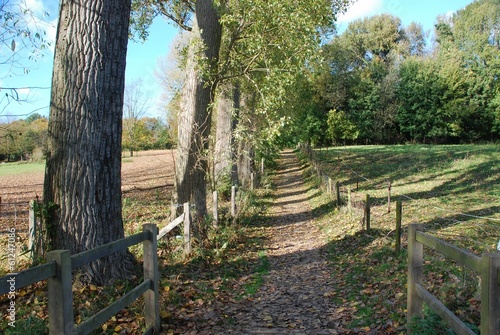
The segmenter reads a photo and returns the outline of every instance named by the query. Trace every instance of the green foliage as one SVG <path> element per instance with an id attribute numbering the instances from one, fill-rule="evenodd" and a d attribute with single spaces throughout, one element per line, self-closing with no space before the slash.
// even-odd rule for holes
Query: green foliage
<path id="1" fill-rule="evenodd" d="M 456 109 L 447 109 L 446 106 L 450 101 L 446 98 L 453 99 L 450 95 L 450 88 L 440 75 L 437 63 L 415 59 L 410 59 L 402 64 L 400 71 L 401 81 L 397 92 L 400 105 L 397 116 L 400 129 L 404 137 L 408 140 L 414 140 L 424 142 L 430 139 L 445 139 L 454 135 L 452 126 L 452 122 L 457 119 L 451 113 L 455 113 Z"/>
<path id="2" fill-rule="evenodd" d="M 331 110 L 328 114 L 328 134 L 332 140 L 334 144 L 344 143 L 350 140 L 355 140 L 358 136 L 359 133 L 356 128 L 356 125 L 348 119 L 343 111 Z"/>
<path id="3" fill-rule="evenodd" d="M 158 118 L 144 117 L 138 119 L 130 118 L 124 119 L 124 127 L 122 135 L 122 149 L 131 151 L 132 152 L 144 150 L 163 149 L 168 149 L 172 147 L 173 141 L 170 136 L 168 127 Z"/>
<path id="4" fill-rule="evenodd" d="M 323 48 L 327 65 L 316 69 L 319 73 L 315 78 L 316 91 L 319 96 L 317 107 L 326 111 L 334 109 L 344 112 L 348 120 L 354 124 L 359 132 L 357 143 L 401 143 L 405 142 L 446 143 L 492 141 L 499 139 L 499 97 L 500 59 L 498 55 L 500 47 L 500 6 L 497 0 L 482 0 L 474 2 L 450 18 L 439 18 L 436 27 L 437 43 L 433 52 L 425 52 L 425 35 L 420 24 L 413 23 L 403 28 L 400 19 L 386 14 L 351 22 L 344 33 L 335 37 Z"/>
<path id="5" fill-rule="evenodd" d="M 225 200 L 230 200 L 231 196 L 232 180 L 231 173 L 226 173 L 219 177 L 217 181 L 217 187 L 216 189 L 220 197 Z"/>
<path id="6" fill-rule="evenodd" d="M 422 317 L 416 317 L 412 320 L 408 326 L 415 334 L 424 335 L 431 335 L 440 334 L 455 335 L 455 332 L 447 327 L 446 323 L 434 312 L 424 305 Z M 467 325 L 475 334 L 479 334 L 479 329 L 476 325 L 468 324 Z"/>
<path id="7" fill-rule="evenodd" d="M 33 114 L 25 120 L 18 120 L 8 123 L 0 124 L 0 160 L 14 161 L 21 160 L 28 160 L 32 159 L 34 151 L 38 150 L 45 154 L 47 147 L 48 121 L 47 118 L 39 116 L 38 114 Z"/>
<path id="8" fill-rule="evenodd" d="M 25 319 L 23 318 L 15 321 L 15 327 L 7 327 L 3 330 L 3 334 L 8 335 L 39 335 L 48 334 L 48 319 L 42 319 L 37 316 L 30 315 Z"/>

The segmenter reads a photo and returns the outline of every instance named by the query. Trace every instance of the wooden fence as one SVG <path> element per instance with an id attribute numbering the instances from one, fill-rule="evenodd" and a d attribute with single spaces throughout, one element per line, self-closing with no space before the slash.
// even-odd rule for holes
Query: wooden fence
<path id="1" fill-rule="evenodd" d="M 157 242 L 178 225 L 184 222 L 184 254 L 188 255 L 191 251 L 191 221 L 189 207 L 189 203 L 184 203 L 184 212 L 159 231 L 156 225 L 152 224 L 143 225 L 143 232 L 127 237 L 79 254 L 71 255 L 69 250 L 56 250 L 46 254 L 47 262 L 20 272 L 8 275 L 0 278 L 0 295 L 8 294 L 27 286 L 44 280 L 48 281 L 49 334 L 87 334 L 100 326 L 113 316 L 142 296 L 144 297 L 145 305 L 144 311 L 147 331 L 143 334 L 150 334 L 157 333 L 160 329 L 159 302 L 158 286 L 159 280 L 157 249 Z M 75 327 L 74 321 L 72 287 L 72 270 L 96 260 L 134 245 L 143 242 L 143 253 L 144 281 L 116 301 Z M 28 239 L 28 248 L 31 252 L 32 259 L 42 258 L 44 249 L 41 224 L 36 215 L 36 205 L 33 200 L 30 204 Z M 231 213 L 234 218 L 237 214 L 236 197 L 237 188 L 233 186 L 231 194 Z M 214 192 L 214 225 L 218 223 L 218 207 L 217 192 Z M 250 188 L 252 191 L 259 181 L 252 172 Z M 264 161 L 262 158 L 260 173 L 264 174 Z"/>
<path id="2" fill-rule="evenodd" d="M 143 224 L 143 232 L 121 239 L 82 253 L 71 255 L 69 250 L 58 250 L 47 253 L 47 263 L 13 274 L 0 278 L 0 295 L 11 293 L 16 290 L 43 280 L 48 280 L 48 296 L 49 334 L 87 334 L 100 326 L 113 316 L 143 295 L 145 305 L 144 309 L 146 326 L 146 334 L 156 333 L 160 330 L 159 297 L 158 289 L 159 279 L 157 248 L 157 240 L 163 237 L 180 223 L 184 222 L 184 231 L 185 255 L 191 251 L 190 234 L 191 236 L 189 202 L 184 205 L 184 213 L 159 231 L 155 224 Z M 72 286 L 72 270 L 82 266 L 98 259 L 143 242 L 143 259 L 144 281 L 113 303 L 75 327 L 74 322 Z"/>
<path id="3" fill-rule="evenodd" d="M 323 173 L 318 155 L 310 146 L 302 145 L 298 147 L 306 157 L 307 156 L 318 177 L 321 181 L 321 185 L 324 185 L 324 189 L 326 193 L 332 196 L 334 204 L 339 208 L 345 205 L 349 214 L 351 214 L 354 208 L 362 209 L 363 213 L 362 225 L 368 232 L 371 228 L 371 210 L 372 202 L 369 194 L 365 195 L 364 200 L 353 201 L 353 198 L 350 185 L 344 193 L 344 197 L 342 197 L 341 184 L 339 181 L 334 181 L 330 176 L 323 174 Z M 388 200 L 390 203 L 390 183 L 389 186 L 389 191 Z M 359 184 L 358 180 L 357 184 Z"/>
<path id="4" fill-rule="evenodd" d="M 183 236 L 184 240 L 184 255 L 187 256 L 191 251 L 191 226 L 190 207 L 190 203 L 184 203 L 183 208 L 184 212 L 167 225 L 160 230 L 157 238 L 158 240 L 162 238 L 169 232 L 181 223 L 184 223 L 184 232 Z"/>
<path id="5" fill-rule="evenodd" d="M 410 224 L 408 240 L 408 293 L 407 314 L 409 326 L 415 316 L 421 316 L 423 301 L 438 315 L 459 335 L 466 334 L 475 334 L 455 315 L 434 296 L 422 286 L 423 272 L 423 245 L 439 252 L 448 258 L 471 269 L 480 275 L 481 281 L 481 322 L 480 327 L 481 335 L 500 335 L 500 253 L 487 253 L 479 257 L 423 232 L 421 224 Z M 410 328 L 407 334 L 413 334 Z"/>
<path id="6" fill-rule="evenodd" d="M 322 174 L 321 167 L 317 158 L 317 153 L 309 146 L 302 145 L 298 148 L 301 149 L 302 153 L 308 157 L 321 180 L 326 185 L 326 193 L 332 197 L 335 205 L 339 208 L 346 205 L 348 214 L 351 215 L 354 207 L 362 210 L 363 215 L 362 222 L 362 228 L 369 232 L 371 228 L 371 216 L 372 200 L 370 194 L 365 194 L 364 200 L 353 201 L 351 186 L 347 185 L 343 200 L 341 193 L 341 183 L 338 181 L 334 182 L 330 176 L 324 175 Z M 402 201 L 397 199 L 396 204 L 395 233 L 395 253 L 399 254 L 401 250 L 402 228 Z M 388 193 L 387 197 L 388 207 L 388 213 L 391 213 L 391 182 L 388 182 Z M 356 190 L 359 185 L 359 177 L 356 186 Z"/>

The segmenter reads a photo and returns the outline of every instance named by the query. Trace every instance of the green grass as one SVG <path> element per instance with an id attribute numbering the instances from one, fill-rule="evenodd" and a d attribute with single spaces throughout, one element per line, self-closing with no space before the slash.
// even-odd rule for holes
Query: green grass
<path id="1" fill-rule="evenodd" d="M 245 285 L 244 290 L 246 296 L 251 296 L 257 293 L 257 292 L 264 282 L 264 276 L 268 274 L 270 265 L 269 260 L 265 252 L 259 252 L 259 257 L 260 261 L 259 264 L 255 270 L 253 280 L 249 283 Z"/>
<path id="2" fill-rule="evenodd" d="M 347 188 L 351 186 L 353 199 L 362 200 L 369 193 L 374 203 L 372 210 L 372 226 L 382 228 L 393 229 L 393 216 L 388 214 L 388 183 L 391 182 L 391 211 L 395 211 L 395 200 L 403 201 L 403 223 L 416 222 L 421 223 L 441 237 L 478 253 L 492 251 L 497 242 L 500 231 L 500 222 L 481 218 L 493 218 L 500 221 L 500 186 L 500 148 L 495 145 L 450 145 L 444 146 L 409 145 L 405 146 L 362 146 L 335 148 L 321 151 L 322 170 L 332 178 L 341 182 L 342 195 L 346 198 Z"/>
<path id="3" fill-rule="evenodd" d="M 4 163 L 0 164 L 0 176 L 14 175 L 43 172 L 45 168 L 45 163 L 38 163 L 16 162 L 10 163 Z"/>
<path id="4" fill-rule="evenodd" d="M 312 167 L 307 168 L 304 175 L 310 188 L 308 192 L 313 214 L 329 237 L 328 248 L 332 266 L 332 274 L 335 278 L 338 289 L 332 299 L 342 307 L 346 313 L 343 324 L 347 328 L 377 328 L 388 333 L 401 333 L 406 331 L 406 321 L 407 241 L 406 228 L 409 223 L 422 223 L 426 231 L 454 245 L 478 255 L 495 250 L 500 234 L 500 148 L 495 145 L 453 145 L 443 146 L 421 145 L 400 146 L 359 146 L 330 148 L 315 151 L 323 175 L 328 175 L 332 180 L 341 182 L 342 203 L 347 204 L 347 188 L 352 190 L 353 207 L 350 214 L 345 206 L 336 209 L 334 196 L 325 193 L 325 186 Z M 469 324 L 479 324 L 478 277 L 474 272 L 452 262 L 425 248 L 424 286 L 464 321 Z M 396 199 L 403 202 L 403 241 L 401 254 L 394 253 L 395 205 Z M 371 217 L 371 232 L 362 231 L 363 213 L 362 206 L 367 193 L 372 198 Z M 389 213 L 388 194 L 389 180 L 391 184 L 391 204 Z M 431 315 L 428 322 L 432 325 L 436 322 Z M 305 157 L 299 154 L 306 163 Z"/>

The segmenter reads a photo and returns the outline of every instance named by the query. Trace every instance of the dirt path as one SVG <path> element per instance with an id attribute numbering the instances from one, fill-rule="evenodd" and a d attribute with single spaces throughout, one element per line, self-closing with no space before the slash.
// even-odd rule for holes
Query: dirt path
<path id="1" fill-rule="evenodd" d="M 280 167 L 275 182 L 277 186 L 276 197 L 271 210 L 271 224 L 267 229 L 267 243 L 266 247 L 270 265 L 269 272 L 264 278 L 264 284 L 252 298 L 238 304 L 229 304 L 222 307 L 222 311 L 232 323 L 197 333 L 210 334 L 335 334 L 335 307 L 331 298 L 331 293 L 334 289 L 324 247 L 327 241 L 312 219 L 307 198 L 307 191 L 303 183 L 301 167 L 292 151 L 284 151 L 279 162 Z"/>

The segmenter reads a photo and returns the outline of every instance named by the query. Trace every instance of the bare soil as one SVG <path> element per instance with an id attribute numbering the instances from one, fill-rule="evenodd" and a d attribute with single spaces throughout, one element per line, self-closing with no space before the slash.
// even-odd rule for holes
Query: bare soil
<path id="1" fill-rule="evenodd" d="M 174 150 L 159 150 L 155 151 L 136 152 L 132 158 L 127 154 L 122 159 L 122 187 L 123 197 L 145 198 L 155 193 L 150 190 L 158 190 L 163 198 L 169 197 L 173 189 L 174 175 Z M 15 228 L 20 242 L 25 243 L 29 222 L 29 202 L 34 199 L 41 198 L 43 191 L 43 185 L 44 171 L 21 174 L 0 176 L 0 242 L 6 233 L 7 228 Z"/>

